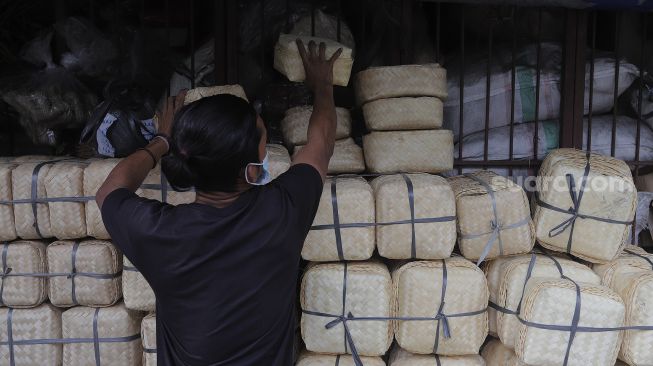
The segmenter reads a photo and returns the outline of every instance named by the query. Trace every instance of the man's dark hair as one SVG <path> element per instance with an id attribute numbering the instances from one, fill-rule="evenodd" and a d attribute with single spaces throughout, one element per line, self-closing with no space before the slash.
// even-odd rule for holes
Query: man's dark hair
<path id="1" fill-rule="evenodd" d="M 200 191 L 218 191 L 231 192 L 235 190 L 237 181 L 247 163 L 259 163 L 259 144 L 262 132 L 257 128 L 257 114 L 253 107 L 243 99 L 229 94 L 222 94 L 201 99 L 185 106 L 176 114 L 170 139 L 170 153 L 162 159 L 162 169 L 171 185 L 177 189 L 188 189 L 192 187 Z"/>

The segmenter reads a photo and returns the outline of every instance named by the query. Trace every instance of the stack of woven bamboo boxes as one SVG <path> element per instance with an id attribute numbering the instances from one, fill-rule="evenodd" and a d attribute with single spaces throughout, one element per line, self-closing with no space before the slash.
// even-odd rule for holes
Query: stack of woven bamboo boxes
<path id="1" fill-rule="evenodd" d="M 0 161 L 0 339 L 0 364 L 13 366 L 24 365 L 156 365 L 155 308 L 154 293 L 147 282 L 111 242 L 93 196 L 120 159 L 97 159 L 85 161 L 62 157 L 27 156 Z M 137 193 L 143 197 L 179 204 L 195 201 L 195 192 L 176 192 L 170 189 L 158 166 L 152 170 Z M 271 169 L 275 177 L 289 168 L 291 159 L 283 146 L 269 145 Z"/>
<path id="2" fill-rule="evenodd" d="M 400 95 L 382 94 L 389 86 L 359 74 L 356 94 L 362 102 L 380 101 L 377 107 L 365 104 L 363 108 L 368 128 L 397 132 L 373 132 L 363 138 L 368 172 L 389 174 L 364 174 L 360 176 L 333 176 L 326 180 L 315 220 L 303 246 L 302 257 L 310 262 L 302 280 L 300 298 L 302 311 L 301 332 L 306 349 L 299 357 L 298 365 L 307 366 L 325 364 L 353 365 L 356 359 L 367 365 L 386 365 L 385 357 L 391 349 L 390 364 L 411 365 L 454 362 L 473 365 L 484 364 L 478 352 L 487 335 L 487 316 L 488 290 L 484 274 L 474 263 L 460 256 L 451 257 L 456 241 L 456 196 L 447 179 L 427 173 L 449 171 L 452 165 L 451 153 L 434 163 L 416 152 L 428 154 L 433 144 L 438 145 L 439 134 L 444 135 L 442 151 L 451 150 L 450 132 L 437 130 L 427 131 L 441 125 L 442 103 L 435 97 L 420 98 L 410 92 Z M 443 77 L 444 70 L 435 66 L 414 68 L 430 76 L 429 82 Z M 388 139 L 387 148 L 369 151 L 369 137 L 375 146 L 377 136 Z M 411 110 L 412 105 L 422 109 L 411 116 L 396 109 Z M 434 94 L 433 86 L 421 92 L 420 96 Z M 376 94 L 369 90 L 375 86 L 382 91 Z M 375 73 L 388 75 L 387 71 L 380 69 Z"/>
<path id="3" fill-rule="evenodd" d="M 453 169 L 453 133 L 448 130 L 442 130 L 443 106 L 442 100 L 447 97 L 446 70 L 436 64 L 428 65 L 406 65 L 370 68 L 357 74 L 356 91 L 357 102 L 362 108 L 366 125 L 372 132 L 363 137 L 363 146 L 367 165 L 370 172 L 377 173 L 416 172 L 441 173 Z"/>
<path id="4" fill-rule="evenodd" d="M 554 150 L 543 163 L 537 181 L 537 191 L 530 202 L 523 188 L 487 170 L 446 178 L 428 174 L 450 171 L 451 163 L 443 164 L 439 157 L 448 155 L 435 150 L 447 144 L 429 136 L 427 129 L 440 127 L 432 80 L 427 91 L 397 91 L 404 94 L 389 94 L 393 87 L 381 85 L 386 80 L 412 79 L 410 73 L 426 78 L 432 65 L 370 69 L 358 75 L 357 94 L 370 133 L 362 138 L 368 172 L 359 176 L 331 176 L 326 182 L 314 223 L 301 253 L 310 263 L 303 277 L 300 295 L 302 310 L 301 330 L 306 349 L 299 358 L 299 365 L 354 364 L 355 359 L 366 365 L 443 365 L 452 364 L 525 365 L 551 364 L 568 365 L 614 365 L 618 359 L 631 365 L 653 364 L 650 340 L 653 336 L 652 285 L 653 256 L 636 247 L 626 246 L 635 208 L 636 196 L 629 168 L 623 161 L 569 149 Z M 425 129 L 405 139 L 411 129 Z M 456 242 L 458 254 L 451 256 Z M 386 134 L 387 141 L 375 136 Z M 485 342 L 481 357 L 477 354 Z"/>

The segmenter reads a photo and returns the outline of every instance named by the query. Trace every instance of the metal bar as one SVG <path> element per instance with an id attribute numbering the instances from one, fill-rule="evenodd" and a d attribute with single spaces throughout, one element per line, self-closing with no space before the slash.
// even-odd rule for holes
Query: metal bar
<path id="1" fill-rule="evenodd" d="M 460 48 L 461 56 L 459 78 L 459 127 L 458 141 L 459 153 L 458 155 L 461 160 L 463 156 L 464 119 L 464 85 L 465 77 L 464 79 L 465 71 L 465 6 L 461 5 L 460 37 Z M 462 174 L 461 164 L 458 164 L 458 174 Z"/>
<path id="2" fill-rule="evenodd" d="M 401 14 L 400 45 L 400 58 L 399 60 L 401 64 L 409 64 L 413 62 L 414 56 L 413 39 L 412 37 L 413 33 L 410 28 L 412 23 L 413 0 L 402 0 Z"/>
<path id="3" fill-rule="evenodd" d="M 88 16 L 92 24 L 93 23 L 95 22 L 95 1 L 93 0 L 89 0 L 89 9 Z"/>
<path id="4" fill-rule="evenodd" d="M 585 90 L 586 60 L 587 24 L 587 16 L 588 12 L 583 10 L 573 10 L 576 24 L 576 37 L 574 41 L 573 49 L 575 62 L 574 65 L 575 66 L 573 76 L 575 78 L 574 83 L 573 115 L 572 146 L 577 149 L 582 149 L 583 137 L 584 94 Z"/>
<path id="5" fill-rule="evenodd" d="M 260 45 L 259 43 L 260 51 L 260 74 L 261 80 L 263 80 L 263 71 L 265 68 L 266 63 L 265 52 L 265 0 L 260 0 L 260 18 L 261 22 L 260 31 L 261 31 L 260 36 Z M 288 18 L 288 13 L 286 13 L 286 18 Z"/>
<path id="6" fill-rule="evenodd" d="M 560 104 L 561 113 L 560 144 L 561 147 L 572 147 L 577 148 L 582 147 L 582 131 L 582 118 L 584 107 L 584 103 L 583 99 L 584 95 L 585 59 L 584 52 L 586 39 L 585 30 L 587 21 L 583 21 L 583 13 L 577 10 L 567 9 L 565 13 L 564 63 L 563 65 L 561 79 L 562 90 Z"/>
<path id="7" fill-rule="evenodd" d="M 285 0 L 285 31 L 288 32 L 290 31 L 290 0 Z"/>
<path id="8" fill-rule="evenodd" d="M 170 0 L 165 0 L 165 9 L 166 15 L 165 19 L 166 35 L 166 59 L 169 60 L 171 59 L 170 54 L 171 54 L 170 49 L 171 38 L 170 23 Z M 171 96 L 171 88 L 170 81 L 168 81 L 167 92 L 167 96 Z"/>
<path id="9" fill-rule="evenodd" d="M 360 47 L 364 49 L 367 45 L 366 43 L 367 21 L 367 10 L 366 3 L 367 5 L 367 0 L 362 0 L 360 1 L 361 11 L 361 26 Z"/>
<path id="10" fill-rule="evenodd" d="M 438 1 L 436 4 L 436 29 L 435 50 L 436 62 L 440 63 L 441 61 L 440 45 L 441 39 L 441 3 Z"/>
<path id="11" fill-rule="evenodd" d="M 486 80 L 485 119 L 484 142 L 484 161 L 488 162 L 489 140 L 490 118 L 490 100 L 491 96 L 490 92 L 491 88 L 491 76 L 493 36 L 493 32 L 494 24 L 490 24 L 488 31 L 488 49 L 486 69 Z"/>
<path id="12" fill-rule="evenodd" d="M 140 22 L 140 26 L 141 30 L 144 30 L 145 26 L 145 20 L 146 8 L 145 1 L 147 0 L 141 0 L 140 3 L 139 18 Z"/>
<path id="13" fill-rule="evenodd" d="M 621 12 L 616 12 L 615 15 L 615 71 L 613 101 L 613 123 L 612 128 L 611 151 L 611 156 L 615 157 L 616 149 L 616 132 L 618 109 L 618 104 L 619 72 L 620 65 L 619 56 L 621 25 Z"/>
<path id="14" fill-rule="evenodd" d="M 460 169 L 461 166 L 468 167 L 532 167 L 541 164 L 542 160 L 530 160 L 532 159 L 524 160 L 491 160 L 487 161 L 479 160 L 473 160 L 455 159 L 455 165 Z"/>
<path id="15" fill-rule="evenodd" d="M 317 0 L 311 0 L 310 6 L 311 16 L 311 36 L 315 36 L 315 1 Z"/>
<path id="16" fill-rule="evenodd" d="M 636 162 L 640 160 L 640 154 L 642 119 L 643 90 L 644 85 L 643 83 L 644 71 L 646 59 L 646 53 L 647 33 L 648 29 L 647 20 L 648 18 L 646 13 L 640 14 L 642 25 L 642 31 L 641 36 L 642 40 L 640 52 L 639 79 L 640 81 L 638 93 L 638 108 L 637 112 L 638 116 L 637 123 L 635 157 Z M 634 174 L 636 179 L 639 175 L 639 167 L 637 165 Z"/>
<path id="17" fill-rule="evenodd" d="M 517 36 L 515 20 L 517 9 L 514 5 L 511 10 L 513 15 L 512 22 L 512 37 L 511 64 L 511 99 L 510 122 L 510 131 L 509 154 L 509 159 L 514 161 L 514 136 L 515 114 L 516 79 L 516 63 L 517 41 Z M 509 176 L 513 176 L 513 168 L 509 167 Z M 537 157 L 537 150 L 535 154 Z"/>
<path id="18" fill-rule="evenodd" d="M 337 0 L 336 2 L 337 8 L 337 15 L 336 13 L 337 21 L 337 42 L 341 42 L 341 0 Z"/>
<path id="19" fill-rule="evenodd" d="M 540 7 L 538 10 L 537 39 L 536 62 L 536 79 L 535 102 L 534 130 L 533 145 L 533 158 L 537 160 L 537 153 L 539 149 L 539 109 L 540 95 L 541 73 L 541 55 L 542 33 L 542 10 Z"/>
<path id="20" fill-rule="evenodd" d="M 226 72 L 226 22 L 224 21 L 226 11 L 225 0 L 214 0 L 214 61 L 215 65 L 214 69 L 215 77 L 215 81 L 217 85 L 225 84 L 227 79 Z"/>
<path id="21" fill-rule="evenodd" d="M 588 118 L 587 139 L 587 143 L 586 147 L 587 151 L 592 151 L 592 129 L 593 107 L 594 80 L 595 68 L 596 37 L 597 13 L 595 10 L 592 15 L 592 34 L 590 54 L 590 70 L 588 106 Z"/>
<path id="22" fill-rule="evenodd" d="M 118 26 L 121 22 L 120 11 L 120 0 L 114 0 L 114 10 L 115 8 L 114 15 L 114 26 Z"/>
<path id="23" fill-rule="evenodd" d="M 189 0 L 190 8 L 190 47 L 191 53 L 190 60 L 191 66 L 190 64 L 191 82 L 191 88 L 195 88 L 195 0 Z"/>
<path id="24" fill-rule="evenodd" d="M 234 84 L 238 83 L 238 64 L 239 30 L 239 21 L 238 4 L 237 0 L 227 0 L 227 58 L 227 80 L 229 84 Z"/>

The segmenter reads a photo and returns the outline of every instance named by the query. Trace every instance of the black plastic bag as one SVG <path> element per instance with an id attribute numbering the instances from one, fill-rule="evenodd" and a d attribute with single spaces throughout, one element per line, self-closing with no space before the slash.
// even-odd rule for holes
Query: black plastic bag
<path id="1" fill-rule="evenodd" d="M 154 114 L 154 103 L 141 88 L 135 85 L 114 83 L 110 83 L 105 92 L 106 99 L 96 108 L 84 129 L 81 136 L 80 143 L 83 147 L 82 152 L 87 156 L 124 157 L 145 146 L 154 135 L 155 129 L 153 118 Z"/>

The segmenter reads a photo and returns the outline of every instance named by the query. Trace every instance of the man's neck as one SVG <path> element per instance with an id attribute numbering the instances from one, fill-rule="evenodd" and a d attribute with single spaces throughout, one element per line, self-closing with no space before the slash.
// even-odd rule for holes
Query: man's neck
<path id="1" fill-rule="evenodd" d="M 196 191 L 196 198 L 195 202 L 219 208 L 224 208 L 229 206 L 235 202 L 241 195 L 253 187 L 251 185 L 243 181 L 237 183 L 235 192 L 204 191 Z"/>

